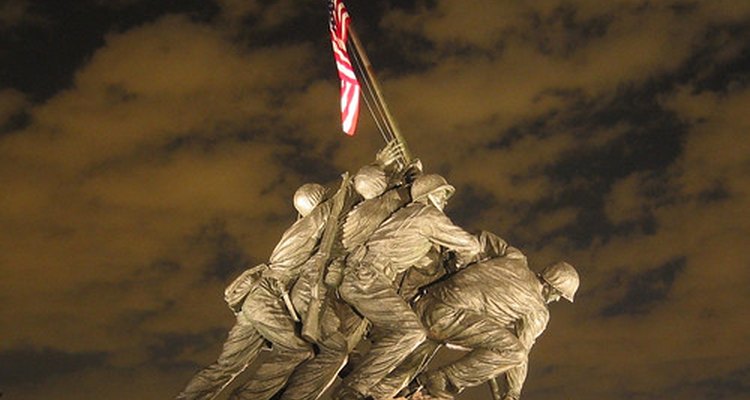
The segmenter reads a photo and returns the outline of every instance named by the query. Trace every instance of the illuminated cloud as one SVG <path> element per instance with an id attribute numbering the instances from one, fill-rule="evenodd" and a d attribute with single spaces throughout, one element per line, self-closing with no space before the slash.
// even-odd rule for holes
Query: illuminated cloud
<path id="1" fill-rule="evenodd" d="M 745 309 L 750 275 L 747 265 L 750 175 L 748 62 L 750 6 L 740 2 L 551 1 L 517 2 L 444 0 L 399 7 L 350 0 L 350 9 L 373 12 L 354 15 L 382 82 L 386 97 L 414 153 L 424 161 L 426 171 L 443 173 L 458 189 L 446 212 L 468 230 L 492 229 L 527 253 L 534 269 L 562 258 L 579 267 L 583 284 L 575 304 L 553 304 L 551 326 L 534 347 L 525 398 L 636 399 L 743 398 L 749 379 Z M 233 318 L 221 297 L 224 286 L 246 266 L 262 262 L 295 216 L 289 199 L 297 186 L 310 180 L 328 183 L 370 161 L 382 141 L 365 112 L 358 137 L 345 139 L 338 126 L 337 83 L 321 8 L 314 34 L 306 3 L 220 0 L 205 14 L 162 10 L 137 23 L 113 26 L 79 61 L 60 66 L 76 72 L 49 91 L 21 85 L 0 89 L 0 183 L 0 326 L 7 327 L 0 342 L 0 373 L 13 379 L 3 393 L 12 399 L 159 398 L 174 396 L 198 366 L 212 361 Z M 11 31 L 30 18 L 28 3 L 12 1 L 0 8 L 0 24 Z M 148 3 L 124 1 L 114 5 L 124 13 Z M 475 390 L 463 398 L 484 398 Z"/>

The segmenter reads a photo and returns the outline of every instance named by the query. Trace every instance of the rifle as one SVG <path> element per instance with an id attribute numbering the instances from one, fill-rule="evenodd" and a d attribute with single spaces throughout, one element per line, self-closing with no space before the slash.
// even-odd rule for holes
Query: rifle
<path id="1" fill-rule="evenodd" d="M 343 173 L 341 186 L 331 199 L 332 204 L 330 213 L 327 219 L 315 261 L 316 278 L 311 289 L 311 297 L 307 313 L 304 318 L 301 335 L 306 340 L 317 343 L 321 340 L 320 320 L 323 304 L 327 294 L 327 287 L 324 282 L 327 267 L 336 257 L 336 241 L 340 233 L 340 220 L 350 193 L 351 181 L 347 173 Z"/>

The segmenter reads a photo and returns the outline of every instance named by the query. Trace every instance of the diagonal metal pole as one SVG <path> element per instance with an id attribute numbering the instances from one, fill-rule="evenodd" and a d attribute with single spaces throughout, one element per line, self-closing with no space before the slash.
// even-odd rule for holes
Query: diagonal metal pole
<path id="1" fill-rule="evenodd" d="M 356 32 L 350 24 L 349 27 L 347 40 L 350 50 L 362 64 L 356 63 L 356 68 L 360 73 L 360 75 L 367 86 L 372 89 L 374 105 L 378 110 L 382 112 L 385 124 L 392 135 L 393 133 L 393 138 L 402 144 L 403 151 L 402 155 L 407 165 L 412 159 L 408 146 L 397 125 L 384 99 L 379 85 L 376 79 L 370 62 Z M 374 118 L 378 118 L 374 113 L 372 108 L 369 108 Z"/>

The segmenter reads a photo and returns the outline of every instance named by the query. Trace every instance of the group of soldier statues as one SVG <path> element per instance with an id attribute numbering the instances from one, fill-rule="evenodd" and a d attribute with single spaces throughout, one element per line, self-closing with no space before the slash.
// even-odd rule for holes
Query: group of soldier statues
<path id="1" fill-rule="evenodd" d="M 283 235 L 267 263 L 247 270 L 225 290 L 225 299 L 236 315 L 236 323 L 229 333 L 218 360 L 196 374 L 176 399 L 205 400 L 214 398 L 270 344 L 271 352 L 251 372 L 247 382 L 233 390 L 229 399 L 263 399 L 316 400 L 342 375 L 342 380 L 333 392 L 333 399 L 388 399 L 417 392 L 427 398 L 452 399 L 465 388 L 489 382 L 500 379 L 496 396 L 505 400 L 518 399 L 526 376 L 529 350 L 548 324 L 548 304 L 562 297 L 572 302 L 580 280 L 574 268 L 565 262 L 554 263 L 536 274 L 529 269 L 525 255 L 492 233 L 470 234 L 454 224 L 442 211 L 455 189 L 440 175 L 422 173 L 421 162 L 406 163 L 399 159 L 400 146 L 392 143 L 379 152 L 374 163 L 361 168 L 353 178 L 343 175 L 340 189 L 334 193 L 317 184 L 302 185 L 293 196 L 299 218 Z M 431 369 L 430 362 L 441 345 L 462 349 L 466 353 L 452 363 Z M 361 354 L 353 351 L 362 337 L 371 342 L 368 350 Z"/>

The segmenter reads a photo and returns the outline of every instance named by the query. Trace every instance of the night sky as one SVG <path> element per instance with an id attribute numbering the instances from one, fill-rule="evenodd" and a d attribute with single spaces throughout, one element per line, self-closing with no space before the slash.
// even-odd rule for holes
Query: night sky
<path id="1" fill-rule="evenodd" d="M 412 149 L 428 171 L 441 173 L 458 189 L 445 212 L 468 231 L 491 230 L 527 253 L 533 270 L 562 259 L 578 267 L 583 281 L 575 303 L 553 303 L 550 324 L 532 351 L 524 400 L 746 399 L 750 390 L 750 139 L 750 1 L 451 0 L 388 1 L 347 0 L 347 6 L 376 71 L 388 103 Z M 296 218 L 290 199 L 298 186 L 310 180 L 333 185 L 343 171 L 353 172 L 373 159 L 383 141 L 364 109 L 358 135 L 349 139 L 339 130 L 338 83 L 328 35 L 324 0 L 0 0 L 0 390 L 3 400 L 172 399 L 197 369 L 215 360 L 234 317 L 223 301 L 223 288 L 246 267 L 266 260 L 281 234 Z M 486 387 L 464 393 L 463 399 L 488 399 Z"/>

